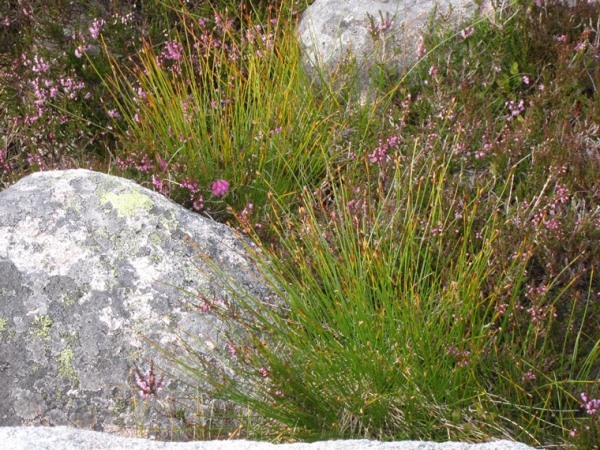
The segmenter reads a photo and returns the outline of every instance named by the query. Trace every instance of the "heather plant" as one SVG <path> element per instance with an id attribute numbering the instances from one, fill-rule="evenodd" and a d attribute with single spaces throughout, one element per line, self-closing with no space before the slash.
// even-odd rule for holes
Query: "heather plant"
<path id="1" fill-rule="evenodd" d="M 512 216 L 500 237 L 498 249 L 508 260 L 514 252 L 512 242 L 535 241 L 528 267 L 528 283 L 532 289 L 556 289 L 550 296 L 569 286 L 558 307 L 562 314 L 574 307 L 579 313 L 590 312 L 588 350 L 592 350 L 597 341 L 594 325 L 598 323 L 598 214 L 599 210 L 597 174 L 600 169 L 598 149 L 598 101 L 595 87 L 600 79 L 597 55 L 599 50 L 598 23 L 599 5 L 581 2 L 572 7 L 559 2 L 547 2 L 542 5 L 528 3 L 503 10 L 507 18 L 499 23 L 481 21 L 466 27 L 445 49 L 445 34 L 438 52 L 429 55 L 419 73 L 424 81 L 413 85 L 414 91 L 402 95 L 413 95 L 410 121 L 403 125 L 414 134 L 423 128 L 460 137 L 453 151 L 457 156 L 457 168 L 462 175 L 469 174 L 468 184 L 478 184 L 481 180 L 504 179 L 516 169 L 512 190 L 515 199 L 504 206 Z M 563 321 L 552 326 L 551 335 L 557 338 L 556 346 L 568 336 L 570 347 L 575 345 L 574 336 Z M 439 45 L 440 38 L 433 35 L 427 46 Z M 440 107 L 434 107 L 431 98 L 435 98 Z M 450 121 L 454 124 L 449 127 L 439 126 Z M 585 301 L 586 292 L 594 293 Z M 449 83 L 458 89 L 447 89 Z"/>
<path id="2" fill-rule="evenodd" d="M 112 163 L 112 148 L 115 142 L 111 127 L 113 118 L 109 112 L 115 109 L 100 80 L 110 71 L 109 61 L 101 50 L 102 42 L 107 43 L 111 57 L 124 64 L 139 49 L 143 39 L 160 37 L 164 29 L 170 27 L 174 5 L 158 0 L 139 2 L 69 2 L 65 0 L 38 1 L 26 0 L 17 2 L 10 1 L 0 4 L 0 126 L 4 131 L 0 151 L 2 162 L 0 182 L 5 187 L 31 171 L 80 167 L 109 170 Z"/>
<path id="3" fill-rule="evenodd" d="M 0 50 L 2 90 L 0 94 L 0 126 L 6 131 L 1 146 L 3 158 L 6 162 L 0 175 L 0 183 L 6 186 L 31 171 L 77 167 L 106 168 L 107 149 L 112 140 L 106 129 L 109 125 L 102 100 L 103 94 L 99 79 L 83 54 L 90 55 L 98 67 L 107 66 L 101 54 L 98 40 L 101 33 L 110 39 L 113 53 L 122 55 L 131 52 L 138 38 L 138 26 L 141 15 L 133 8 L 115 4 L 110 7 L 98 2 L 69 2 L 58 0 L 44 2 L 30 0 L 21 2 L 4 2 L 0 7 L 0 41 L 4 44 Z"/>

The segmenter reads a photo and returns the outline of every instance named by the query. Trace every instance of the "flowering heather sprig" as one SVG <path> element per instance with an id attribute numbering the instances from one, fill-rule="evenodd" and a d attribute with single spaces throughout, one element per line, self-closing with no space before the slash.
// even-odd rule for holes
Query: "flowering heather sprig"
<path id="1" fill-rule="evenodd" d="M 189 191 L 193 194 L 197 193 L 199 190 L 198 183 L 189 179 L 190 178 L 186 178 L 180 183 L 180 187 Z"/>
<path id="2" fill-rule="evenodd" d="M 0 148 L 0 170 L 10 171 L 12 169 L 12 165 L 11 163 L 7 161 L 7 147 L 2 147 L 4 148 Z"/>
<path id="3" fill-rule="evenodd" d="M 459 367 L 464 367 L 468 365 L 470 361 L 471 352 L 467 351 L 462 351 L 454 347 L 449 347 L 446 352 L 447 354 L 455 357 L 456 363 Z"/>
<path id="4" fill-rule="evenodd" d="M 106 22 L 102 19 L 94 19 L 91 26 L 88 29 L 90 33 L 90 34 L 94 40 L 97 40 L 100 34 L 101 30 L 105 23 Z"/>
<path id="5" fill-rule="evenodd" d="M 400 140 L 398 136 L 395 135 L 388 138 L 386 142 L 380 141 L 378 146 L 368 155 L 368 157 L 371 163 L 376 164 L 382 165 L 390 161 L 391 158 L 388 153 L 390 149 L 393 149 L 398 147 Z"/>
<path id="6" fill-rule="evenodd" d="M 116 160 L 117 165 L 122 169 L 133 169 L 144 173 L 148 173 L 154 170 L 155 167 L 153 162 L 145 155 L 140 156 L 135 152 L 128 156 L 124 159 L 117 157 Z"/>
<path id="7" fill-rule="evenodd" d="M 466 39 L 474 34 L 475 30 L 473 26 L 461 30 L 461 37 L 464 39 Z"/>
<path id="8" fill-rule="evenodd" d="M 232 343 L 228 343 L 227 345 L 227 349 L 230 354 L 232 357 L 236 357 L 238 353 L 237 350 L 236 346 Z"/>
<path id="9" fill-rule="evenodd" d="M 184 50 L 182 44 L 175 40 L 165 42 L 165 49 L 161 53 L 156 59 L 158 65 L 164 68 L 171 70 L 176 73 L 181 73 L 181 68 L 180 64 L 184 57 Z"/>
<path id="10" fill-rule="evenodd" d="M 535 374 L 532 370 L 530 370 L 523 374 L 521 378 L 523 382 L 533 381 L 537 378 Z"/>
<path id="11" fill-rule="evenodd" d="M 144 399 L 148 399 L 152 395 L 156 396 L 163 389 L 164 385 L 164 375 L 158 380 L 154 371 L 153 362 L 151 359 L 150 365 L 150 369 L 143 375 L 136 365 L 135 367 L 136 377 L 136 385 L 140 388 L 139 395 Z"/>
<path id="12" fill-rule="evenodd" d="M 586 393 L 582 392 L 580 395 L 583 402 L 580 405 L 582 409 L 584 409 L 587 414 L 592 415 L 596 415 L 600 409 L 600 399 L 590 399 Z"/>
<path id="13" fill-rule="evenodd" d="M 522 99 L 518 101 L 520 102 L 516 102 L 512 100 L 506 102 L 505 105 L 509 110 L 510 114 L 506 116 L 506 120 L 509 121 L 521 115 L 521 114 L 525 109 L 524 101 Z"/>
<path id="14" fill-rule="evenodd" d="M 243 226 L 246 227 L 250 227 L 250 217 L 252 214 L 254 209 L 254 205 L 252 203 L 248 203 L 241 212 L 238 217 L 238 219 Z"/>
<path id="15" fill-rule="evenodd" d="M 152 177 L 152 184 L 156 190 L 158 192 L 163 195 L 167 196 L 168 195 L 170 191 L 168 187 L 168 184 L 165 183 L 163 179 L 160 178 L 153 174 Z"/>
<path id="16" fill-rule="evenodd" d="M 419 42 L 417 50 L 417 58 L 420 59 L 425 55 L 427 51 L 424 43 L 424 39 L 422 35 L 420 35 L 419 38 Z"/>
<path id="17" fill-rule="evenodd" d="M 198 196 L 193 198 L 192 201 L 192 208 L 196 211 L 202 211 L 200 210 L 204 209 L 204 197 L 201 195 Z"/>
<path id="18" fill-rule="evenodd" d="M 36 73 L 44 73 L 48 72 L 49 68 L 49 64 L 42 58 L 35 55 L 33 60 L 32 71 Z"/>

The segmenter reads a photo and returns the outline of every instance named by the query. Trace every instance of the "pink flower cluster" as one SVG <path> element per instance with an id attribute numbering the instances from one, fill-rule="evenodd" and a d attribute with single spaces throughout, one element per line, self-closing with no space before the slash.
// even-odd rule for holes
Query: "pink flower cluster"
<path id="1" fill-rule="evenodd" d="M 388 153 L 390 149 L 397 148 L 400 142 L 400 137 L 394 135 L 390 137 L 385 142 L 381 141 L 379 142 L 379 146 L 372 151 L 368 156 L 371 163 L 381 165 L 390 161 L 391 158 Z"/>
<path id="2" fill-rule="evenodd" d="M 163 388 L 165 384 L 164 382 L 164 378 L 157 379 L 153 366 L 152 360 L 150 364 L 150 369 L 143 375 L 138 368 L 135 368 L 136 374 L 136 384 L 140 389 L 139 394 L 141 398 L 146 399 L 150 398 L 151 395 L 157 395 Z"/>
<path id="3" fill-rule="evenodd" d="M 597 414 L 600 409 L 600 399 L 590 399 L 587 394 L 583 392 L 580 395 L 583 402 L 580 406 L 584 409 L 587 414 L 592 415 Z"/>
<path id="4" fill-rule="evenodd" d="M 225 180 L 221 179 L 212 183 L 211 188 L 212 194 L 217 197 L 221 197 L 225 195 L 226 195 L 229 190 L 230 184 Z"/>

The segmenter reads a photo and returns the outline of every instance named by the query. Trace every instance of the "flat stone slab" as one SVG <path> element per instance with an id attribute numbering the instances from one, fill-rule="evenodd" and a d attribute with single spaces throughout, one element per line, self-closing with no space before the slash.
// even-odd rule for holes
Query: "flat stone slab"
<path id="1" fill-rule="evenodd" d="M 103 433 L 59 427 L 52 428 L 44 427 L 25 428 L 21 427 L 0 428 L 0 441 L 5 450 L 79 450 L 84 449 L 105 450 L 150 450 L 161 449 L 184 450 L 533 450 L 525 444 L 507 441 L 499 441 L 477 444 L 454 442 L 439 443 L 416 441 L 383 442 L 363 440 L 349 440 L 323 441 L 311 443 L 277 444 L 240 440 L 218 441 L 201 441 L 181 443 L 153 441 L 149 440 L 119 437 Z"/>

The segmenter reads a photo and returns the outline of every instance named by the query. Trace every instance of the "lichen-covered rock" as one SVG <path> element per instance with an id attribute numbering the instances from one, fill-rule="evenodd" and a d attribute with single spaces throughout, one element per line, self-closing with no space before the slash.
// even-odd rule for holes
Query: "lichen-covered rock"
<path id="1" fill-rule="evenodd" d="M 178 337 L 192 336 L 217 348 L 226 348 L 225 325 L 211 310 L 211 299 L 227 300 L 226 293 L 218 288 L 212 267 L 200 254 L 208 257 L 240 285 L 267 300 L 269 295 L 247 256 L 244 245 L 230 228 L 188 211 L 158 194 L 125 179 L 84 170 L 34 173 L 0 193 L 0 400 L 0 426 L 30 424 L 67 425 L 104 431 L 115 431 L 132 427 L 165 427 L 165 423 L 192 417 L 195 411 L 202 411 L 201 393 L 170 374 L 165 374 L 165 391 L 146 400 L 139 397 L 135 377 L 136 365 L 143 375 L 154 360 L 157 383 L 168 364 L 160 350 L 180 352 Z"/>
<path id="2" fill-rule="evenodd" d="M 481 1 L 481 7 L 471 0 L 316 0 L 305 11 L 299 24 L 298 33 L 300 42 L 304 49 L 303 62 L 309 73 L 317 79 L 322 75 L 331 76 L 339 71 L 342 65 L 353 59 L 358 67 L 357 87 L 363 103 L 370 94 L 370 82 L 373 69 L 380 65 L 384 65 L 388 71 L 399 73 L 417 61 L 420 38 L 429 17 L 435 8 L 438 13 L 455 23 L 472 16 L 479 7 L 486 12 L 492 12 L 490 0 Z"/>

